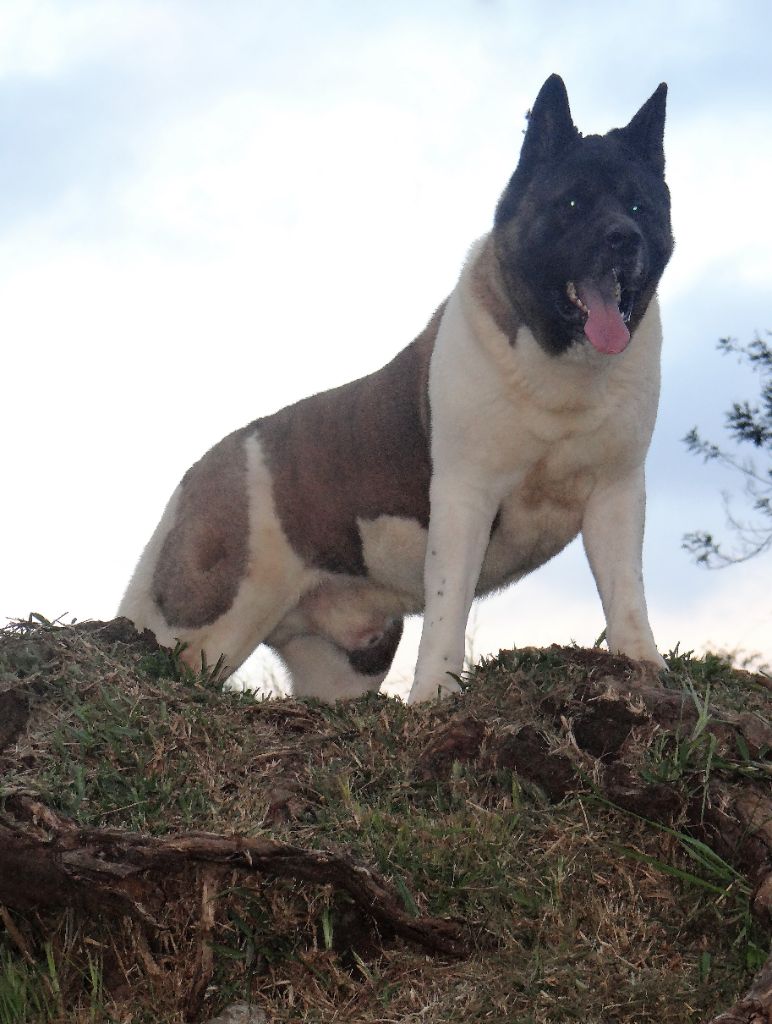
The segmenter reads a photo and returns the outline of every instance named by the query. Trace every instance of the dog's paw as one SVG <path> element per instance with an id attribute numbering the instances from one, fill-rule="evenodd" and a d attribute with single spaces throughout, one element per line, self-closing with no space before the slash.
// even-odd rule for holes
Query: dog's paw
<path id="1" fill-rule="evenodd" d="M 612 653 L 621 654 L 631 659 L 642 663 L 658 672 L 661 671 L 670 671 L 664 659 L 657 650 L 649 645 L 620 645 L 612 649 Z"/>
<path id="2" fill-rule="evenodd" d="M 663 657 L 656 651 L 654 655 L 645 657 L 641 659 L 644 663 L 652 667 L 659 672 L 669 672 L 669 667 Z"/>
<path id="3" fill-rule="evenodd" d="M 439 680 L 435 678 L 427 680 L 415 679 L 405 702 L 410 705 L 445 698 L 462 691 L 462 687 L 451 675 L 446 675 Z"/>
<path id="4" fill-rule="evenodd" d="M 624 656 L 632 660 L 644 663 L 656 671 L 668 671 L 668 666 L 658 650 L 650 627 L 645 620 L 638 620 L 630 614 L 629 621 L 624 621 L 615 628 L 608 627 L 606 638 L 608 647 L 610 653 Z"/>

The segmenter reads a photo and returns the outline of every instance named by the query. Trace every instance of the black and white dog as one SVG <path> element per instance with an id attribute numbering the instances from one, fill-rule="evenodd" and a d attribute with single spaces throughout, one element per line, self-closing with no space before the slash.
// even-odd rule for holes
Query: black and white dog
<path id="1" fill-rule="evenodd" d="M 166 643 L 185 641 L 190 662 L 225 660 L 235 670 L 262 641 L 278 652 L 291 673 L 294 693 L 332 700 L 378 688 L 391 664 L 406 615 L 424 611 L 423 631 L 410 701 L 422 701 L 458 688 L 451 675 L 461 671 L 467 617 L 474 596 L 500 588 L 545 563 L 580 532 L 603 601 L 609 649 L 662 666 L 647 616 L 640 564 L 644 523 L 644 462 L 657 413 L 661 332 L 655 289 L 672 251 L 669 194 L 664 178 L 663 138 L 666 86 L 661 85 L 626 127 L 584 139 L 573 125 L 563 81 L 554 75 L 543 85 L 531 113 L 518 165 L 498 204 L 492 231 L 474 245 L 453 291 L 417 339 L 378 372 L 265 417 L 226 437 L 188 471 L 172 496 L 128 587 L 119 611 Z"/>

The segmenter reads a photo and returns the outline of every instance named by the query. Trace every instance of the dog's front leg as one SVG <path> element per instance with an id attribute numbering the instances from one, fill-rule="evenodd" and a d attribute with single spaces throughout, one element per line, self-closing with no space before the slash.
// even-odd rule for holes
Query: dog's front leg
<path id="1" fill-rule="evenodd" d="M 644 592 L 642 569 L 642 552 L 645 516 L 645 488 L 643 467 L 639 467 L 626 477 L 596 486 L 589 499 L 585 510 L 582 529 L 584 545 L 599 591 L 606 619 L 606 638 L 610 651 L 650 662 L 662 668 L 667 666 L 657 650 L 649 622 Z"/>
<path id="2" fill-rule="evenodd" d="M 458 684 L 448 673 L 459 674 L 462 668 L 465 648 L 465 629 L 488 542 L 497 504 L 485 490 L 466 481 L 442 477 L 433 479 L 431 487 L 431 513 L 424 573 L 425 593 L 425 613 L 414 680 L 407 703 L 423 701 L 458 691 Z"/>

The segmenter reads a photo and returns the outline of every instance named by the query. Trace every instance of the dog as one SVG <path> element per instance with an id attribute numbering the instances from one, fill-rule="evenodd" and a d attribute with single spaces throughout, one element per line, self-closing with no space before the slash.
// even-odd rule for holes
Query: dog
<path id="1" fill-rule="evenodd" d="M 141 557 L 118 611 L 171 647 L 180 640 L 191 665 L 220 658 L 234 671 L 261 642 L 278 653 L 290 673 L 294 694 L 330 701 L 378 689 L 393 660 L 406 614 L 425 613 L 410 703 L 457 691 L 468 615 L 474 597 L 504 587 L 548 561 L 581 532 L 603 606 L 609 650 L 664 667 L 648 621 L 641 566 L 645 503 L 644 465 L 659 402 L 661 326 L 655 291 L 673 248 L 663 146 L 667 86 L 662 83 L 626 127 L 583 138 L 574 125 L 563 80 L 555 74 L 544 83 L 529 115 L 519 161 L 497 205 L 491 232 L 473 245 L 455 288 L 419 336 L 380 371 L 258 419 L 219 442 L 184 475 Z"/>

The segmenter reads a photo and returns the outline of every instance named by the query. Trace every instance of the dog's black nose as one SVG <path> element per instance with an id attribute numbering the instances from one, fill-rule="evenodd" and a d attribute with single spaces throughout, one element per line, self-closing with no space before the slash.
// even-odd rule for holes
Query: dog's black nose
<path id="1" fill-rule="evenodd" d="M 637 226 L 631 222 L 616 221 L 607 227 L 605 238 L 608 249 L 617 254 L 625 256 L 635 255 L 642 245 L 642 235 Z"/>

